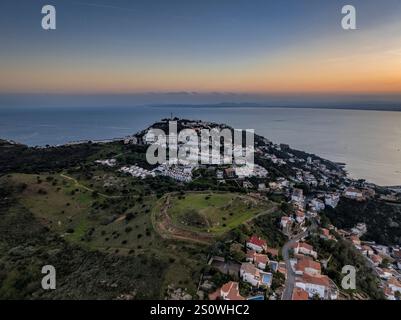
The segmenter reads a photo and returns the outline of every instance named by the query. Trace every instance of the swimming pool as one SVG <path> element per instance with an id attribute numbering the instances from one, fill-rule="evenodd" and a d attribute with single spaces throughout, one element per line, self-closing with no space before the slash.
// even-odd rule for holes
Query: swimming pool
<path id="1" fill-rule="evenodd" d="M 263 295 L 260 295 L 256 296 L 250 297 L 246 300 L 264 300 L 264 296 Z"/>

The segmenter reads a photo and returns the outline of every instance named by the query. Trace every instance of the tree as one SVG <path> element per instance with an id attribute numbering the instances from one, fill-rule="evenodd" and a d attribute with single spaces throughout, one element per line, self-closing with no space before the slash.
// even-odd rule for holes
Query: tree
<path id="1" fill-rule="evenodd" d="M 244 261 L 246 256 L 242 249 L 242 246 L 238 243 L 233 243 L 230 247 L 230 254 L 234 260 L 240 262 Z"/>

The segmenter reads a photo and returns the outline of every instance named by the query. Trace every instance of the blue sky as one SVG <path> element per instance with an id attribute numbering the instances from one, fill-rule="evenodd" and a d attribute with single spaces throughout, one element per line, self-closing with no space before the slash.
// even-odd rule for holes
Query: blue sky
<path id="1" fill-rule="evenodd" d="M 274 1 L 260 0 L 146 1 L 105 0 L 63 1 L 2 0 L 0 4 L 0 67 L 3 71 L 0 75 L 0 93 L 32 92 L 37 93 L 124 93 L 193 91 L 200 92 L 231 92 L 245 94 L 341 93 L 370 93 L 375 87 L 378 94 L 397 94 L 401 88 L 401 67 L 397 63 L 401 55 L 401 1 L 394 0 L 378 1 L 336 1 L 298 0 Z M 341 27 L 341 6 L 351 3 L 357 8 L 357 31 L 346 32 Z M 54 4 L 57 11 L 57 31 L 45 31 L 41 29 L 41 7 L 46 4 Z M 366 72 L 364 67 L 374 60 L 378 67 L 371 67 Z M 324 77 L 320 82 L 319 69 Z M 354 57 L 352 62 L 347 57 Z"/>

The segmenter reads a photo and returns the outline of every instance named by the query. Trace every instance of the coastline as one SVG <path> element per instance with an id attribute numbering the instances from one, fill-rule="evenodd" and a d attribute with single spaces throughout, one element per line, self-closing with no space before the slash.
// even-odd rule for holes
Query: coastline
<path id="1" fill-rule="evenodd" d="M 51 145 L 55 146 L 85 141 L 111 141 L 111 137 L 122 137 L 130 135 L 153 123 L 155 119 L 170 117 L 171 113 L 179 118 L 196 119 L 226 123 L 235 128 L 253 128 L 255 132 L 277 143 L 285 143 L 296 149 L 319 155 L 334 162 L 346 163 L 347 171 L 356 178 L 362 178 L 380 185 L 400 185 L 401 177 L 397 164 L 401 162 L 401 141 L 393 138 L 400 136 L 399 125 L 401 118 L 401 112 L 383 111 L 370 112 L 361 110 L 340 110 L 301 108 L 262 108 L 240 107 L 230 108 L 225 106 L 216 108 L 182 108 L 151 107 L 129 107 L 104 107 L 62 108 L 32 107 L 28 110 L 18 109 L 6 112 L 0 109 L 0 137 L 19 142 L 33 147 Z"/>

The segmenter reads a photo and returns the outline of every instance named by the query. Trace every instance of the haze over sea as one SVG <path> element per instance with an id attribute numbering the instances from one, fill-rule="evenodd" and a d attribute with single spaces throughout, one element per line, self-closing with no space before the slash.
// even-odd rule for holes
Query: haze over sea
<path id="1" fill-rule="evenodd" d="M 276 143 L 287 143 L 293 148 L 306 151 L 336 162 L 344 162 L 351 177 L 362 178 L 380 185 L 401 185 L 401 112 L 382 111 L 346 110 L 297 108 L 207 107 L 147 107 L 114 107 L 52 108 L 37 107 L 23 108 L 0 108 L 0 138 L 12 140 L 32 146 L 56 145 L 78 140 L 92 140 L 122 137 L 143 129 L 162 118 L 170 117 L 170 113 L 180 118 L 197 119 L 227 124 L 239 129 L 255 129 L 256 133 L 266 137 Z"/>

